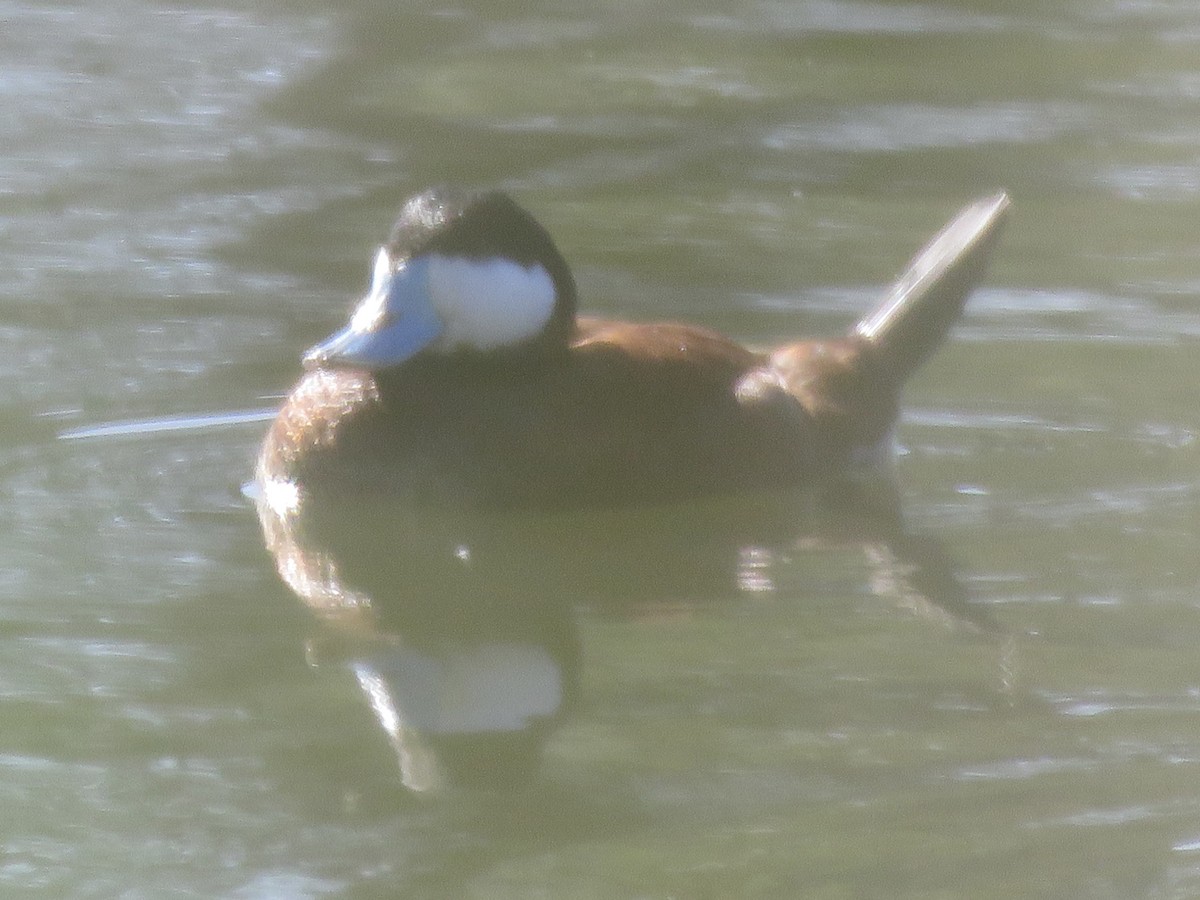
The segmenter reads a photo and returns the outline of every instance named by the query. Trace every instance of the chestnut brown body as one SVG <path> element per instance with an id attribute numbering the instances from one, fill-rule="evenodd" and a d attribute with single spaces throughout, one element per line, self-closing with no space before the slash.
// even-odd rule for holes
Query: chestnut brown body
<path id="1" fill-rule="evenodd" d="M 879 454 L 890 438 L 904 381 L 944 337 L 980 277 L 1008 202 L 999 194 L 968 207 L 916 257 L 877 310 L 842 338 L 790 342 L 768 352 L 755 351 L 703 327 L 677 323 L 635 323 L 579 318 L 566 333 L 559 325 L 518 346 L 483 353 L 467 349 L 417 354 L 401 365 L 375 369 L 319 366 L 305 375 L 285 401 L 260 451 L 259 478 L 295 483 L 303 493 L 387 495 L 410 501 L 500 507 L 555 507 L 633 502 L 795 486 Z M 573 294 L 573 287 L 568 273 L 554 277 Z"/>

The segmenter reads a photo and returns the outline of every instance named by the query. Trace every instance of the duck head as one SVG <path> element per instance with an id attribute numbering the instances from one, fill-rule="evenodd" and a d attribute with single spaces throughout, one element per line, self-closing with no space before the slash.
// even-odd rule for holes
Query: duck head
<path id="1" fill-rule="evenodd" d="M 307 368 L 349 368 L 378 371 L 396 367 L 419 354 L 488 353 L 511 351 L 551 351 L 564 349 L 574 326 L 576 294 L 572 273 L 543 226 L 502 192 L 466 194 L 444 188 L 435 188 L 410 198 L 405 204 L 386 243 L 376 252 L 370 288 L 353 312 L 347 325 L 306 352 L 303 360 Z"/>

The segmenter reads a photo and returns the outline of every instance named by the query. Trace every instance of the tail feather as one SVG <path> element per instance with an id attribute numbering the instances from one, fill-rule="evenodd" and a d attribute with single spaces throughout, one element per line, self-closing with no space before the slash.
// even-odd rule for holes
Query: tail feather
<path id="1" fill-rule="evenodd" d="M 920 367 L 939 345 L 961 313 L 966 300 L 981 278 L 991 252 L 997 241 L 1010 204 L 1007 194 L 1001 192 L 969 204 L 935 236 L 912 260 L 890 289 L 880 306 L 857 324 L 853 332 L 876 348 L 883 362 L 897 379 L 903 380 Z"/>

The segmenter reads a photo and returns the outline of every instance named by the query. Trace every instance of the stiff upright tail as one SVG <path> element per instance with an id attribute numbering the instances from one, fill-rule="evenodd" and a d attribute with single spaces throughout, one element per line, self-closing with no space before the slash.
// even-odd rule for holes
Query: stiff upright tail
<path id="1" fill-rule="evenodd" d="M 960 315 L 966 300 L 981 278 L 992 249 L 996 243 L 1010 203 L 1007 194 L 1001 192 L 974 202 L 963 209 L 915 256 L 901 276 L 893 284 L 880 306 L 857 324 L 853 332 L 877 349 L 882 362 L 898 382 L 908 377 L 932 354 Z"/>

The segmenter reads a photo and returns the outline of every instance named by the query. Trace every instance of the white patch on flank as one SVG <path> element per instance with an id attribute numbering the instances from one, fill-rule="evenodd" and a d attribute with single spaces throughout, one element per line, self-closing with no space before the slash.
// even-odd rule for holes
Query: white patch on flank
<path id="1" fill-rule="evenodd" d="M 300 494 L 298 486 L 294 481 L 272 478 L 261 483 L 260 488 L 262 499 L 270 510 L 280 519 L 286 518 L 298 511 L 300 503 Z"/>
<path id="2" fill-rule="evenodd" d="M 461 347 L 479 350 L 488 350 L 516 344 L 534 337 L 544 329 L 554 310 L 556 298 L 554 284 L 547 270 L 536 264 L 526 267 L 507 259 L 476 260 L 434 255 L 429 257 L 429 291 L 433 306 L 445 327 L 435 346 L 446 352 Z"/>

